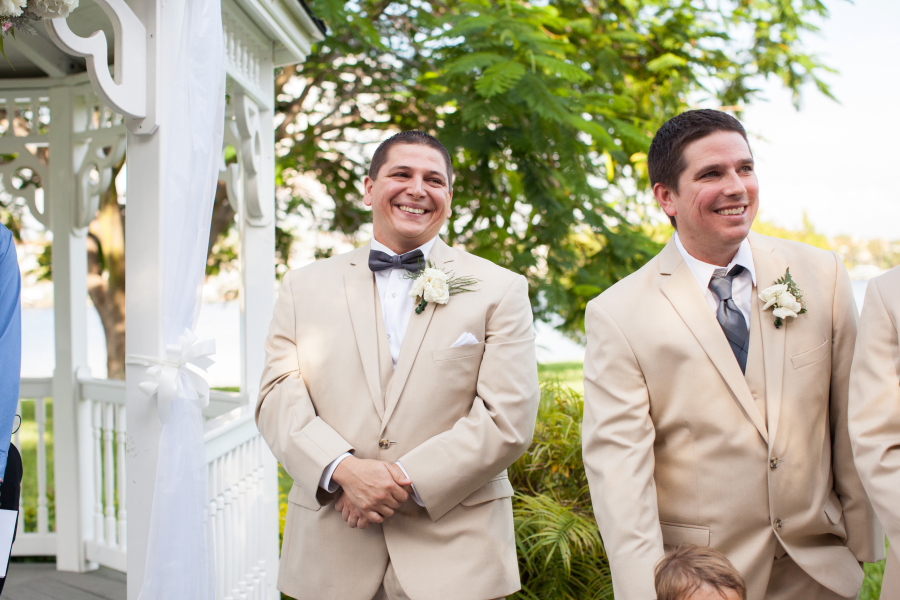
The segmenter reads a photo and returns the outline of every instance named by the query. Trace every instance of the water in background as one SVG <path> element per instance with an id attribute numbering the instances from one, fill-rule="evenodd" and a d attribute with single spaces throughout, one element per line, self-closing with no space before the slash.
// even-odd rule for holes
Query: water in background
<path id="1" fill-rule="evenodd" d="M 197 329 L 199 339 L 214 338 L 217 346 L 216 363 L 209 369 L 210 383 L 213 387 L 239 386 L 240 382 L 239 329 L 239 303 L 235 301 L 203 304 Z M 52 308 L 33 308 L 23 310 L 23 377 L 47 377 L 52 375 L 54 362 L 54 316 Z M 584 347 L 561 334 L 546 323 L 536 323 L 538 360 L 542 363 L 573 361 L 582 361 L 584 357 Z M 88 363 L 93 376 L 99 378 L 106 377 L 106 358 L 105 339 L 100 319 L 95 309 L 90 305 L 88 312 L 87 332 L 88 342 Z M 868 281 L 852 281 L 857 306 L 861 308 Z"/>

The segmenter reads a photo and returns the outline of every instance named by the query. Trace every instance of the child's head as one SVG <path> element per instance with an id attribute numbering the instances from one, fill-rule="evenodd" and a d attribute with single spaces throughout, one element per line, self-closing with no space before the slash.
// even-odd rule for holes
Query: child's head
<path id="1" fill-rule="evenodd" d="M 657 593 L 657 600 L 746 600 L 745 584 L 740 574 L 723 554 L 711 548 L 684 544 L 664 557 L 656 566 L 655 581 Z"/>

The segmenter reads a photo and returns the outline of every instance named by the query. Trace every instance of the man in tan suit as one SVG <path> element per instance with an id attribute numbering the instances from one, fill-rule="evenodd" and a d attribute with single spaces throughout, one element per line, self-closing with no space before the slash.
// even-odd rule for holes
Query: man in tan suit
<path id="1" fill-rule="evenodd" d="M 837 254 L 749 232 L 758 208 L 758 184 L 745 131 L 736 119 L 717 110 L 689 111 L 668 121 L 656 134 L 648 157 L 655 196 L 678 230 L 662 252 L 635 273 L 611 287 L 588 305 L 583 445 L 594 510 L 610 561 L 617 600 L 655 599 L 653 571 L 665 550 L 688 542 L 721 550 L 746 579 L 749 600 L 806 600 L 854 598 L 864 578 L 860 562 L 881 559 L 884 538 L 854 467 L 847 429 L 847 389 L 856 328 L 856 310 L 847 273 Z M 808 312 L 780 295 L 777 314 L 758 297 L 789 269 Z"/>
<path id="2" fill-rule="evenodd" d="M 882 600 L 900 600 L 900 561 L 896 550 L 900 547 L 900 331 L 900 268 L 896 268 L 869 282 L 862 311 L 850 379 L 849 414 L 849 427 L 857 468 L 877 514 L 893 544 L 888 559 L 881 595 Z"/>
<path id="3" fill-rule="evenodd" d="M 488 600 L 512 594 L 520 588 L 511 502 L 513 491 L 505 470 L 531 445 L 539 398 L 532 315 L 525 279 L 490 262 L 446 245 L 437 236 L 451 210 L 452 171 L 449 153 L 434 137 L 415 131 L 398 134 L 383 143 L 375 153 L 367 180 L 365 202 L 373 209 L 374 239 L 363 248 L 292 271 L 284 278 L 267 342 L 267 359 L 257 407 L 257 421 L 264 438 L 294 480 L 284 534 L 278 589 L 300 600 Z M 448 296 L 438 283 L 425 297 L 411 298 L 412 278 L 425 263 L 457 278 L 475 278 L 469 292 Z"/>

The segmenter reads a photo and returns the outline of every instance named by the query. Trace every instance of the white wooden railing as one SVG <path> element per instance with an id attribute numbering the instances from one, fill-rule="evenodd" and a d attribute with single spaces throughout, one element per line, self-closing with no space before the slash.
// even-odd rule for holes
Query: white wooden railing
<path id="1" fill-rule="evenodd" d="M 211 391 L 210 405 L 203 413 L 207 419 L 205 439 L 206 457 L 209 468 L 209 510 L 216 542 L 217 586 L 220 599 L 265 597 L 268 573 L 265 556 L 266 522 L 264 516 L 265 447 L 245 398 L 239 393 Z M 124 572 L 127 557 L 126 464 L 126 419 L 125 382 L 79 377 L 81 401 L 91 405 L 91 431 L 82 433 L 91 439 L 93 469 L 82 477 L 82 485 L 91 486 L 93 527 L 84 543 L 87 560 Z M 57 537 L 50 521 L 50 500 L 47 444 L 54 433 L 47 426 L 47 404 L 52 392 L 52 379 L 22 379 L 19 415 L 24 403 L 33 402 L 37 434 L 37 461 L 24 460 L 24 469 L 37 471 L 37 506 L 30 506 L 24 487 L 16 542 L 13 548 L 14 556 L 38 555 L 55 556 L 57 552 Z M 24 513 L 36 509 L 37 525 L 26 529 Z M 22 429 L 13 438 L 21 450 Z M 30 419 L 22 425 L 31 428 Z M 67 449 L 54 448 L 57 453 Z"/>
<path id="2" fill-rule="evenodd" d="M 13 555 L 56 555 L 56 534 L 51 530 L 49 514 L 47 446 L 47 400 L 51 395 L 51 379 L 22 379 L 20 397 L 17 413 L 22 416 L 24 403 L 33 403 L 37 434 L 37 452 L 36 465 L 23 460 L 23 468 L 37 473 L 37 498 L 36 505 L 27 507 L 36 510 L 37 521 L 36 530 L 25 531 L 25 495 L 20 496 L 20 516 L 17 526 L 16 542 L 13 548 Z M 13 435 L 13 442 L 21 449 L 22 428 L 27 424 L 23 422 L 17 433 Z"/>
<path id="3" fill-rule="evenodd" d="M 263 458 L 263 442 L 252 413 L 237 415 L 227 423 L 208 432 L 205 437 L 206 457 L 209 468 L 210 501 L 209 508 L 215 540 L 218 599 L 225 600 L 244 598 L 265 598 L 268 572 L 265 557 L 264 465 Z"/>

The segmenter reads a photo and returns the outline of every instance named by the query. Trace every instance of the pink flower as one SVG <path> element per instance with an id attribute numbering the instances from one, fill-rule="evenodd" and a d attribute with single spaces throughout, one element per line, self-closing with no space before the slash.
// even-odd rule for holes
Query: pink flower
<path id="1" fill-rule="evenodd" d="M 4 33 L 8 31 L 11 27 L 12 29 L 12 23 L 10 22 L 4 22 L 2 26 L 2 30 Z"/>

